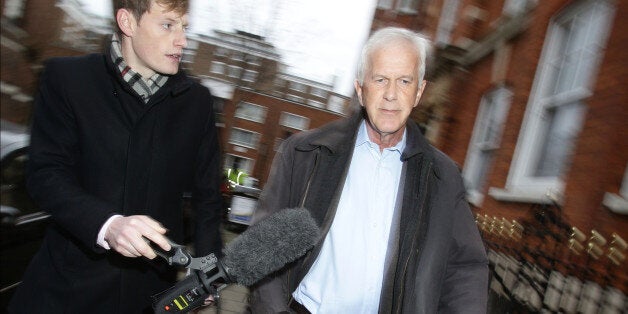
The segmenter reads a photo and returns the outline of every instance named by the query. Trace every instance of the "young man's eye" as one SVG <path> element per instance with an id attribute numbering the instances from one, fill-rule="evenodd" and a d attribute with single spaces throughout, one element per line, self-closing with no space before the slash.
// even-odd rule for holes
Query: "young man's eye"
<path id="1" fill-rule="evenodd" d="M 167 30 L 169 30 L 172 26 L 173 25 L 169 23 L 166 23 L 162 24 L 162 27 Z"/>

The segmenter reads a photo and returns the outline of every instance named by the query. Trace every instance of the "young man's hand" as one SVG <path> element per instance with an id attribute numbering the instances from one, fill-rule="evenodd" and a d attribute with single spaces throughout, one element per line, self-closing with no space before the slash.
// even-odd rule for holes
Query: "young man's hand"
<path id="1" fill-rule="evenodd" d="M 133 215 L 135 216 L 121 217 L 114 218 L 108 227 L 105 234 L 105 239 L 111 248 L 123 255 L 129 257 L 135 257 L 144 256 L 150 259 L 157 257 L 154 251 L 148 244 L 145 239 L 152 241 L 164 250 L 169 251 L 171 247 L 168 240 L 164 235 L 167 231 L 161 224 L 148 216 L 140 215 Z"/>

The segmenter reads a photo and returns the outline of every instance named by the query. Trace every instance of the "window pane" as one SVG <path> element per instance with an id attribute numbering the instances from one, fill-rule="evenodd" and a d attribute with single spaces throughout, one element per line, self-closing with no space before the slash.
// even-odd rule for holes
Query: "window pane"
<path id="1" fill-rule="evenodd" d="M 579 103 L 550 108 L 546 113 L 545 122 L 545 132 L 541 133 L 542 145 L 542 149 L 535 172 L 535 176 L 542 177 L 557 177 L 561 175 L 568 166 L 578 132 L 580 131 L 584 115 L 585 106 Z"/>
<path id="2" fill-rule="evenodd" d="M 475 124 L 474 131 L 469 148 L 469 152 L 465 163 L 464 176 L 467 184 L 467 188 L 473 191 L 482 191 L 487 180 L 486 176 L 491 166 L 494 152 L 498 149 L 504 124 L 510 104 L 511 98 L 511 93 L 506 87 L 500 87 L 488 93 L 482 98 Z"/>
<path id="3" fill-rule="evenodd" d="M 267 109 L 264 107 L 246 102 L 240 102 L 237 106 L 234 116 L 240 118 L 257 122 L 262 123 L 265 121 Z"/>
<path id="4" fill-rule="evenodd" d="M 394 0 L 378 0 L 378 2 L 377 7 L 381 9 L 391 9 L 392 7 L 392 1 Z"/>
<path id="5" fill-rule="evenodd" d="M 247 147 L 256 148 L 258 144 L 259 134 L 249 131 L 234 128 L 231 133 L 230 142 L 234 144 L 243 146 Z"/>
<path id="6" fill-rule="evenodd" d="M 398 6 L 398 10 L 402 12 L 409 13 L 414 13 L 418 12 L 419 0 L 399 0 Z"/>
<path id="7" fill-rule="evenodd" d="M 280 124 L 284 126 L 300 130 L 305 130 L 308 128 L 309 124 L 309 120 L 308 118 L 292 114 L 283 111 L 280 120 Z"/>
<path id="8" fill-rule="evenodd" d="M 486 151 L 478 151 L 477 162 L 474 167 L 477 167 L 470 178 L 468 178 L 469 189 L 478 191 L 482 190 L 484 186 L 487 179 L 487 173 L 492 161 L 494 150 L 488 150 Z"/>

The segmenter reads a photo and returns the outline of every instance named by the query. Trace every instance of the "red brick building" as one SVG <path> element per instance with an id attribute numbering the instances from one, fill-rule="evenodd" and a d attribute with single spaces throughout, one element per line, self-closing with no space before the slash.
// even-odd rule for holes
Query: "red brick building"
<path id="1" fill-rule="evenodd" d="M 566 278 L 558 280 L 546 273 L 542 288 L 535 300 L 527 299 L 531 309 L 569 312 L 575 307 L 603 309 L 611 312 L 627 305 L 628 280 L 625 241 L 628 237 L 628 98 L 624 82 L 628 82 L 628 64 L 625 57 L 628 49 L 628 2 L 599 0 L 514 1 L 446 0 L 420 1 L 415 17 L 421 21 L 408 21 L 407 14 L 396 13 L 394 7 L 406 1 L 381 1 L 373 27 L 400 25 L 423 32 L 435 42 L 435 57 L 428 77 L 429 83 L 423 99 L 413 117 L 425 127 L 428 138 L 460 165 L 468 188 L 468 199 L 472 203 L 485 239 L 494 253 L 505 254 L 519 262 L 530 261 L 563 274 Z M 493 253 L 492 265 L 497 268 L 515 264 L 498 262 L 506 257 Z M 594 301 L 589 302 L 597 289 L 593 283 L 605 290 Z M 502 282 L 501 294 L 517 299 L 517 293 L 507 293 Z M 512 284 L 505 283 L 505 288 L 513 288 Z"/>
<path id="2" fill-rule="evenodd" d="M 317 127 L 346 115 L 350 109 L 350 98 L 334 92 L 333 85 L 317 82 L 287 74 L 279 54 L 273 46 L 257 35 L 238 31 L 234 33 L 216 31 L 211 36 L 205 35 L 191 38 L 186 68 L 212 91 L 218 116 L 221 135 L 221 148 L 223 152 L 223 165 L 225 169 L 240 169 L 250 177 L 255 179 L 261 188 L 266 182 L 273 158 L 280 142 L 291 134 Z"/>
<path id="3" fill-rule="evenodd" d="M 1 98 L 0 113 L 3 119 L 21 124 L 28 124 L 31 112 L 31 102 L 36 89 L 38 75 L 44 60 L 56 56 L 69 56 L 101 51 L 105 40 L 111 32 L 111 20 L 86 13 L 77 0 L 2 0 L 0 4 L 2 11 L 2 42 L 0 46 L 1 74 L 0 79 L 2 87 L 0 91 Z"/>

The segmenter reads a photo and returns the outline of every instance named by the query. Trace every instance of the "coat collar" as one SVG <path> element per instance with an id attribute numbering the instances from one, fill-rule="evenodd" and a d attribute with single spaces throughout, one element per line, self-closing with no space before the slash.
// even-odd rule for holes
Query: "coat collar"
<path id="1" fill-rule="evenodd" d="M 334 154 L 343 152 L 352 149 L 353 145 L 347 143 L 355 144 L 358 128 L 365 115 L 364 110 L 361 110 L 347 118 L 332 122 L 318 129 L 312 130 L 306 141 L 297 146 L 297 149 L 306 151 L 314 149 L 317 147 L 325 147 Z M 406 145 L 401 157 L 404 161 L 420 154 L 424 154 L 430 157 L 433 155 L 433 147 L 422 134 L 417 124 L 413 121 L 409 120 L 406 125 L 407 131 Z"/>

